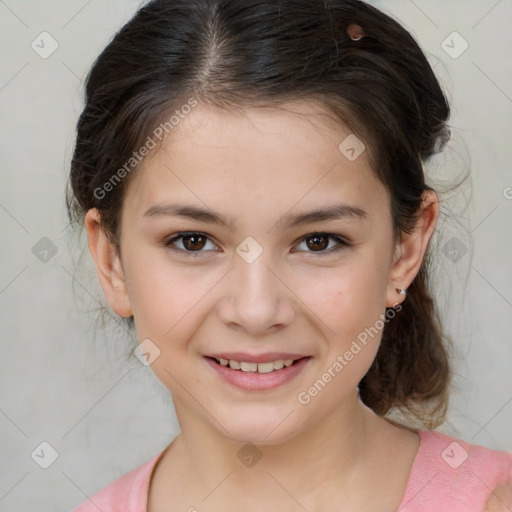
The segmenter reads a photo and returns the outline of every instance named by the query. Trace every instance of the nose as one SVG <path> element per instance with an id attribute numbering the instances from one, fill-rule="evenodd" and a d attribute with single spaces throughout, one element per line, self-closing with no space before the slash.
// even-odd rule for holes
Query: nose
<path id="1" fill-rule="evenodd" d="M 294 306 L 293 293 L 276 270 L 271 267 L 272 263 L 264 251 L 255 261 L 249 263 L 237 255 L 235 256 L 234 267 L 228 275 L 228 279 L 225 283 L 224 295 L 218 306 L 218 313 L 220 318 L 227 326 L 245 331 L 253 335 L 262 335 L 291 324 L 296 314 Z"/>

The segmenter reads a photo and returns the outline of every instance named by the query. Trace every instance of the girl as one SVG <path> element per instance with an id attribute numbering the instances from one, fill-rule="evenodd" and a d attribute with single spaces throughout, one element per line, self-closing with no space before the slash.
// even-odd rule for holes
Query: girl
<path id="1" fill-rule="evenodd" d="M 72 219 L 85 225 L 89 246 L 106 299 L 113 311 L 133 324 L 141 344 L 135 352 L 171 392 L 181 431 L 165 450 L 88 499 L 74 512 L 253 511 L 507 511 L 512 505 L 512 454 L 469 444 L 434 430 L 445 418 L 451 373 L 447 347 L 429 289 L 426 257 L 439 213 L 438 196 L 426 183 L 423 166 L 448 140 L 449 105 L 422 51 L 405 28 L 375 8 L 357 0 L 155 0 L 140 9 L 97 59 L 87 79 L 85 108 L 80 118 L 71 169 L 69 206 Z M 389 418 L 395 410 L 421 422 L 422 428 Z"/>

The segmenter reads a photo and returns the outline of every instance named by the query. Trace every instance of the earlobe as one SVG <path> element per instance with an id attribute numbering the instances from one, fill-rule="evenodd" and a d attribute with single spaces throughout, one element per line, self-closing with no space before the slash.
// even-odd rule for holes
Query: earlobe
<path id="1" fill-rule="evenodd" d="M 435 228 L 439 214 L 439 203 L 437 195 L 434 191 L 429 190 L 424 192 L 421 210 L 415 227 L 412 233 L 408 234 L 403 233 L 400 243 L 397 245 L 395 255 L 389 277 L 387 299 L 386 303 L 387 307 L 392 307 L 404 301 L 407 295 L 404 292 L 419 272 Z"/>
<path id="2" fill-rule="evenodd" d="M 85 225 L 87 233 L 89 250 L 94 261 L 100 283 L 107 301 L 114 312 L 123 317 L 129 317 L 133 314 L 129 298 L 124 272 L 122 268 L 120 257 L 114 245 L 107 236 L 101 223 L 101 216 L 97 209 L 93 208 L 88 211 L 85 217 Z"/>

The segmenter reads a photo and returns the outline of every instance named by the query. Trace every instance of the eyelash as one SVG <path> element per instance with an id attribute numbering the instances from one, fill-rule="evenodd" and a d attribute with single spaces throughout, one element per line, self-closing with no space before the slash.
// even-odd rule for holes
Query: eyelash
<path id="1" fill-rule="evenodd" d="M 205 233 L 199 232 L 180 232 L 171 238 L 164 241 L 164 246 L 168 248 L 171 251 L 187 257 L 198 257 L 203 253 L 208 251 L 202 250 L 196 251 L 192 251 L 176 248 L 173 244 L 179 240 L 191 236 L 198 235 L 206 238 L 211 241 L 209 237 Z M 316 236 L 320 236 L 336 241 L 339 245 L 328 250 L 318 251 L 298 251 L 301 252 L 308 252 L 314 254 L 325 255 L 329 255 L 352 246 L 347 240 L 338 235 L 322 232 L 314 232 L 303 237 L 299 240 L 299 244 L 303 242 L 307 239 Z"/>

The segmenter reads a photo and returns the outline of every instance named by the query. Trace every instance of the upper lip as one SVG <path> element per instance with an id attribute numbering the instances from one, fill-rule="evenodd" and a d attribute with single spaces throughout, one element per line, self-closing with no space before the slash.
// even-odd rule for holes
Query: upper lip
<path id="1" fill-rule="evenodd" d="M 308 356 L 301 354 L 293 353 L 275 352 L 260 354 L 253 354 L 237 352 L 223 352 L 221 353 L 209 354 L 205 356 L 217 359 L 233 360 L 241 362 L 261 363 L 272 362 L 278 360 L 297 360 Z"/>

